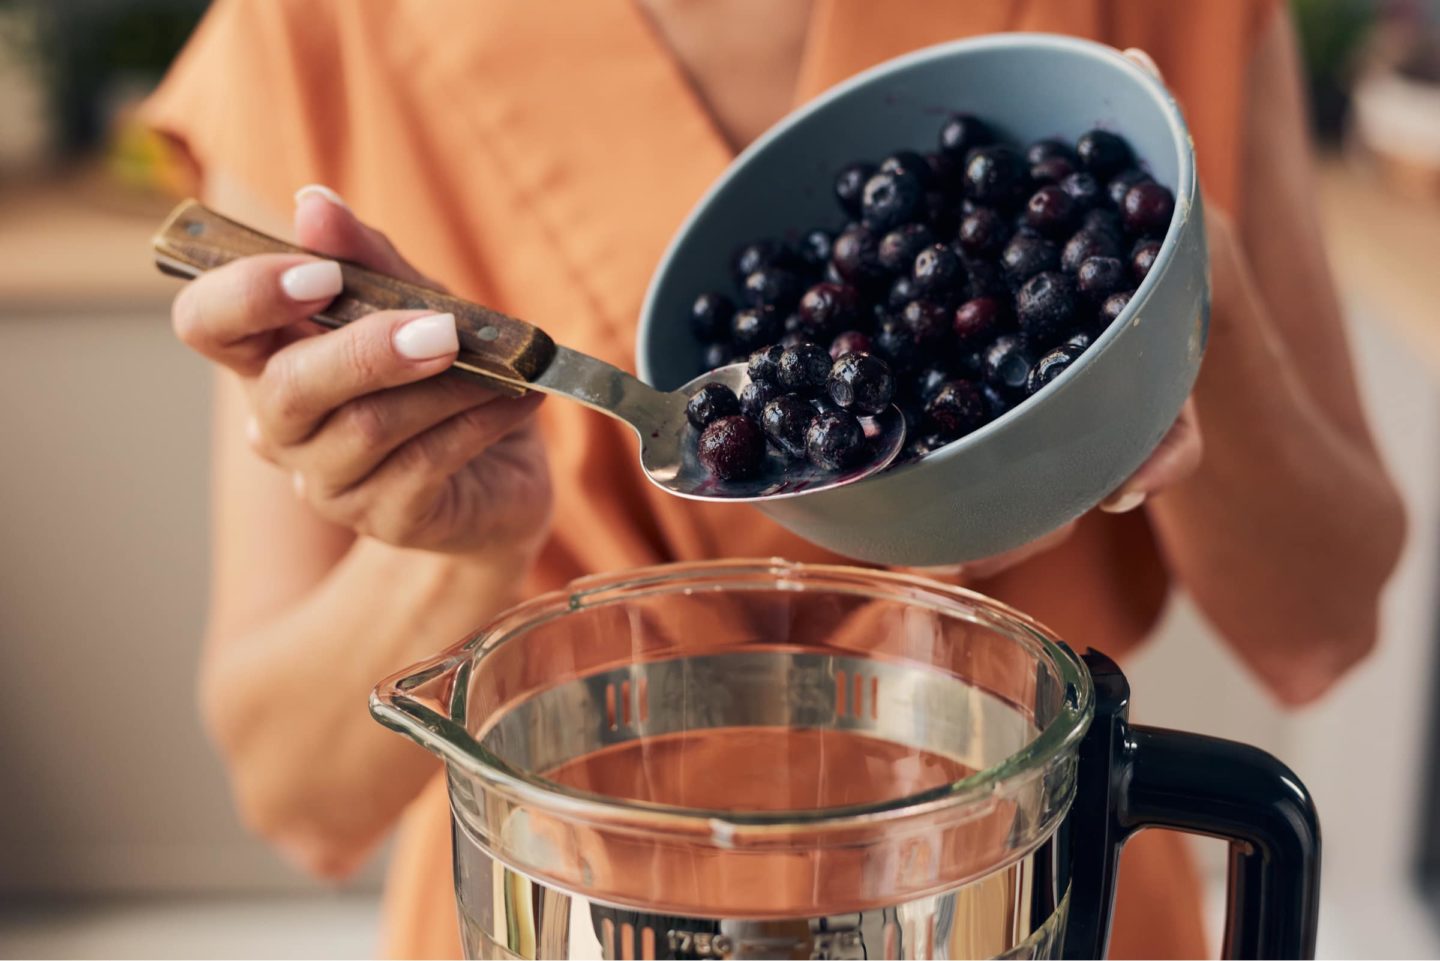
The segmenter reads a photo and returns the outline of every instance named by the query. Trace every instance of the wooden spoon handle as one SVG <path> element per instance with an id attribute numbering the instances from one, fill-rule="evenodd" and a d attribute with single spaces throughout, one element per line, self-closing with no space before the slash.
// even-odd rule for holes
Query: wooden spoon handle
<path id="1" fill-rule="evenodd" d="M 455 367 L 484 379 L 491 387 L 514 396 L 525 392 L 523 386 L 543 373 L 555 355 L 555 344 L 542 329 L 498 312 L 439 291 L 388 276 L 350 262 L 340 261 L 344 285 L 342 291 L 315 321 L 335 328 L 379 310 L 426 309 L 455 315 L 461 348 Z M 241 257 L 265 253 L 313 253 L 225 218 L 197 201 L 188 200 L 173 211 L 152 240 L 157 266 L 164 272 L 189 279 Z"/>

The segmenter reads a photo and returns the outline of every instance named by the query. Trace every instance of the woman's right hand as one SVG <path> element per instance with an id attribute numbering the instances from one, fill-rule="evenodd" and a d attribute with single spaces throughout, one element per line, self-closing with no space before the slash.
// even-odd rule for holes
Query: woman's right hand
<path id="1" fill-rule="evenodd" d="M 537 549 L 547 532 L 552 502 L 548 466 L 533 415 L 541 396 L 535 392 L 512 400 L 448 370 L 458 351 L 454 317 L 422 311 L 380 311 L 329 332 L 310 321 L 342 288 L 338 264 L 308 255 L 274 254 L 245 257 L 199 276 L 176 297 L 172 313 L 175 330 L 186 345 L 237 374 L 244 387 L 251 415 L 246 431 L 257 454 L 293 475 L 297 493 L 327 521 L 398 546 L 462 553 L 508 548 Z M 297 193 L 296 240 L 301 246 L 407 280 L 438 288 L 407 263 L 381 233 L 361 223 L 332 191 L 312 186 Z"/>

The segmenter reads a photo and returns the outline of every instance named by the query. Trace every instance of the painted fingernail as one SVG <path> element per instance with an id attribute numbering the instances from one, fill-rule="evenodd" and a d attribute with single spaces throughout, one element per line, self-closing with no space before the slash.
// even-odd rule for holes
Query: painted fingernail
<path id="1" fill-rule="evenodd" d="M 437 313 L 413 319 L 394 332 L 393 341 L 397 353 L 408 359 L 417 361 L 433 359 L 456 352 L 459 345 L 454 315 L 450 313 Z"/>
<path id="2" fill-rule="evenodd" d="M 1130 59 L 1158 80 L 1164 79 L 1157 65 L 1147 52 L 1139 48 L 1131 47 L 1122 51 L 1123 55 Z"/>
<path id="3" fill-rule="evenodd" d="M 1115 514 L 1122 514 L 1133 510 L 1141 506 L 1146 499 L 1146 493 L 1141 491 L 1132 491 L 1114 496 L 1101 503 L 1100 509 L 1105 512 Z"/>
<path id="4" fill-rule="evenodd" d="M 304 475 L 297 471 L 292 474 L 292 486 L 296 496 L 303 499 L 305 495 L 306 485 Z"/>
<path id="5" fill-rule="evenodd" d="M 257 448 L 261 445 L 262 437 L 258 421 L 253 415 L 247 419 L 245 426 L 245 434 L 247 441 L 252 448 Z"/>
<path id="6" fill-rule="evenodd" d="M 305 302 L 329 299 L 339 294 L 343 286 L 343 281 L 340 265 L 333 261 L 315 261 L 290 268 L 281 275 L 281 286 L 287 296 L 296 302 Z"/>
<path id="7" fill-rule="evenodd" d="M 311 196 L 317 196 L 336 206 L 346 209 L 350 209 L 342 197 L 330 187 L 318 183 L 304 185 L 294 193 L 294 201 L 297 205 L 303 200 Z"/>

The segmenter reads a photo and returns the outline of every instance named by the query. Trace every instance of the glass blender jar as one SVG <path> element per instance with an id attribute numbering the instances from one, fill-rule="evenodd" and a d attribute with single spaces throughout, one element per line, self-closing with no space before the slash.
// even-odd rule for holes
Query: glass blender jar
<path id="1" fill-rule="evenodd" d="M 1231 839 L 1230 905 L 1224 946 L 1229 957 L 1313 957 L 1320 840 L 1313 806 L 1298 779 L 1269 755 L 1241 744 L 1128 724 L 1125 678 L 1102 654 L 1079 656 L 1028 617 L 972 592 L 903 574 L 771 560 L 672 565 L 586 579 L 514 608 L 456 647 L 383 682 L 371 697 L 374 716 L 445 759 L 452 812 L 456 888 L 463 946 L 470 958 L 977 958 L 1102 957 L 1106 949 L 1118 850 L 1128 836 L 1149 825 Z"/>

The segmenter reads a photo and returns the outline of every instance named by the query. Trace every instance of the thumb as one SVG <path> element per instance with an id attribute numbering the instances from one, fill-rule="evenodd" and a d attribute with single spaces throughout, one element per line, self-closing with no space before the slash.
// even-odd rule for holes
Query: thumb
<path id="1" fill-rule="evenodd" d="M 295 195 L 294 227 L 296 240 L 301 245 L 313 251 L 357 263 L 381 273 L 434 289 L 444 290 L 441 284 L 423 275 L 405 260 L 382 232 L 361 222 L 340 196 L 331 188 L 318 184 L 310 184 L 299 189 Z"/>

